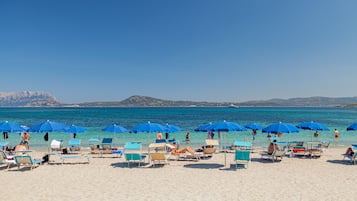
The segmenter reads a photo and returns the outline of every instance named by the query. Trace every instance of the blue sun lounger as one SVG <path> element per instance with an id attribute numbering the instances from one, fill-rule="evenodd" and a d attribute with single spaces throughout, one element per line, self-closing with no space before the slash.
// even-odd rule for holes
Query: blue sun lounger
<path id="1" fill-rule="evenodd" d="M 18 167 L 19 169 L 21 165 L 25 166 L 29 166 L 31 169 L 32 171 L 33 167 L 35 167 L 41 164 L 42 162 L 42 160 L 36 159 L 32 159 L 32 157 L 28 155 L 16 155 L 18 156 L 14 156 L 14 160 L 16 164 Z"/>
<path id="2" fill-rule="evenodd" d="M 127 142 L 124 147 L 125 158 L 128 163 L 128 167 L 130 167 L 130 163 L 138 162 L 140 167 L 141 162 L 145 162 L 144 161 L 146 157 L 145 155 L 142 155 L 142 147 L 141 142 Z"/>
<path id="3" fill-rule="evenodd" d="M 70 140 L 69 141 L 69 148 L 71 152 L 80 151 L 81 140 L 79 139 L 72 139 Z"/>

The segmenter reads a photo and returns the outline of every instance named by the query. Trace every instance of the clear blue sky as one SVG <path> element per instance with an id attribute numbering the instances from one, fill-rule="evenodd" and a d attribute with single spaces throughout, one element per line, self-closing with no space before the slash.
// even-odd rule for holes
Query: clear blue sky
<path id="1" fill-rule="evenodd" d="M 4 92 L 25 90 L 50 92 L 63 102 L 72 103 L 95 101 L 120 101 L 132 95 L 143 95 L 172 100 L 217 101 L 232 101 L 263 100 L 273 98 L 284 98 L 318 96 L 336 97 L 357 95 L 357 1 L 303 0 L 299 1 L 275 0 L 233 0 L 229 1 L 195 0 L 68 0 L 52 1 L 44 0 L 18 1 L 0 0 L 0 91 Z"/>

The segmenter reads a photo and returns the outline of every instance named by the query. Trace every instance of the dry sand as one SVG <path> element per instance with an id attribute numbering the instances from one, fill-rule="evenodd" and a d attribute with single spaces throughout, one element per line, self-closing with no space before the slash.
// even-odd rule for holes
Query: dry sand
<path id="1" fill-rule="evenodd" d="M 286 157 L 280 162 L 272 162 L 261 158 L 259 153 L 253 153 L 252 160 L 247 169 L 241 168 L 235 169 L 232 152 L 227 154 L 227 166 L 223 169 L 224 159 L 224 154 L 220 153 L 207 160 L 193 161 L 170 161 L 170 164 L 162 167 L 136 167 L 128 168 L 124 158 L 113 157 L 113 155 L 106 155 L 102 159 L 94 155 L 89 164 L 83 163 L 87 160 L 76 159 L 68 160 L 62 165 L 55 155 L 50 158 L 56 162 L 42 165 L 32 170 L 27 169 L 19 170 L 15 167 L 0 170 L 1 185 L 0 192 L 1 199 L 6 201 L 19 200 L 25 201 L 30 200 L 84 200 L 209 200 L 292 200 L 357 200 L 357 165 L 353 165 L 347 160 L 343 160 L 342 154 L 346 148 L 329 148 L 325 154 L 318 159 L 302 158 L 290 158 Z M 41 152 L 33 152 L 34 157 L 41 155 Z"/>

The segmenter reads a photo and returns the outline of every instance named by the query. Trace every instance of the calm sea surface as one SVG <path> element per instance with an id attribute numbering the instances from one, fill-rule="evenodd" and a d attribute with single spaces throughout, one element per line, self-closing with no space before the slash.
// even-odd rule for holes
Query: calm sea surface
<path id="1" fill-rule="evenodd" d="M 309 121 L 313 121 L 321 123 L 329 127 L 330 131 L 321 131 L 318 140 L 323 141 L 329 141 L 333 142 L 333 131 L 336 127 L 340 132 L 339 144 L 341 146 L 353 143 L 357 143 L 357 131 L 351 131 L 347 132 L 346 129 L 349 125 L 357 121 L 357 108 L 318 108 L 284 107 L 252 107 L 230 108 L 211 107 L 205 108 L 200 107 L 168 108 L 163 108 L 0 108 L 0 121 L 4 121 L 15 122 L 22 125 L 30 126 L 48 120 L 59 122 L 69 125 L 73 124 L 87 128 L 87 132 L 77 134 L 78 138 L 82 140 L 82 145 L 88 145 L 88 139 L 93 138 L 114 137 L 114 141 L 115 145 L 123 146 L 126 141 L 140 141 L 146 144 L 154 141 L 156 134 L 139 133 L 135 134 L 129 133 L 109 133 L 100 130 L 111 124 L 121 125 L 129 130 L 137 124 L 141 123 L 150 122 L 163 124 L 167 123 L 181 127 L 184 130 L 174 133 L 170 133 L 170 138 L 174 138 L 180 140 L 181 144 L 185 144 L 185 136 L 186 132 L 191 132 L 191 146 L 195 147 L 203 144 L 207 136 L 207 133 L 196 132 L 192 131 L 201 124 L 213 123 L 225 120 L 235 122 L 241 125 L 251 123 L 255 123 L 267 126 L 272 123 L 284 122 L 296 125 L 302 122 Z M 284 134 L 280 141 L 301 140 L 312 140 L 312 131 L 301 130 L 298 134 Z M 245 132 L 231 132 L 227 133 L 227 142 L 230 143 L 234 140 L 252 140 L 251 131 L 249 130 Z M 44 133 L 31 133 L 30 146 L 47 146 L 47 142 L 43 140 Z M 58 132 L 54 132 L 50 134 L 50 139 L 63 139 L 66 143 L 70 138 L 70 133 Z M 266 134 L 259 131 L 256 139 L 254 143 L 258 145 L 266 145 L 267 141 Z M 20 139 L 19 133 L 10 133 L 8 140 L 12 146 L 19 143 Z"/>

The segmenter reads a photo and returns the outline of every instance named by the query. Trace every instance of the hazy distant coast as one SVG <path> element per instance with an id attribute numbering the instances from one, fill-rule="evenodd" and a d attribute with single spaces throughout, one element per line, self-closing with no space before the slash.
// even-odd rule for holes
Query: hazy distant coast
<path id="1" fill-rule="evenodd" d="M 0 107 L 197 107 L 228 107 L 233 106 L 237 107 L 250 106 L 255 106 L 259 107 L 263 106 L 272 107 L 292 106 L 301 107 L 357 107 L 357 97 L 340 97 L 336 98 L 326 97 L 313 97 L 299 98 L 281 99 L 257 100 L 242 102 L 216 102 L 194 101 L 181 101 L 165 100 L 151 97 L 135 95 L 123 100 L 119 101 L 86 102 L 82 103 L 62 103 L 53 95 L 47 92 L 22 91 L 20 92 L 0 92 Z"/>

